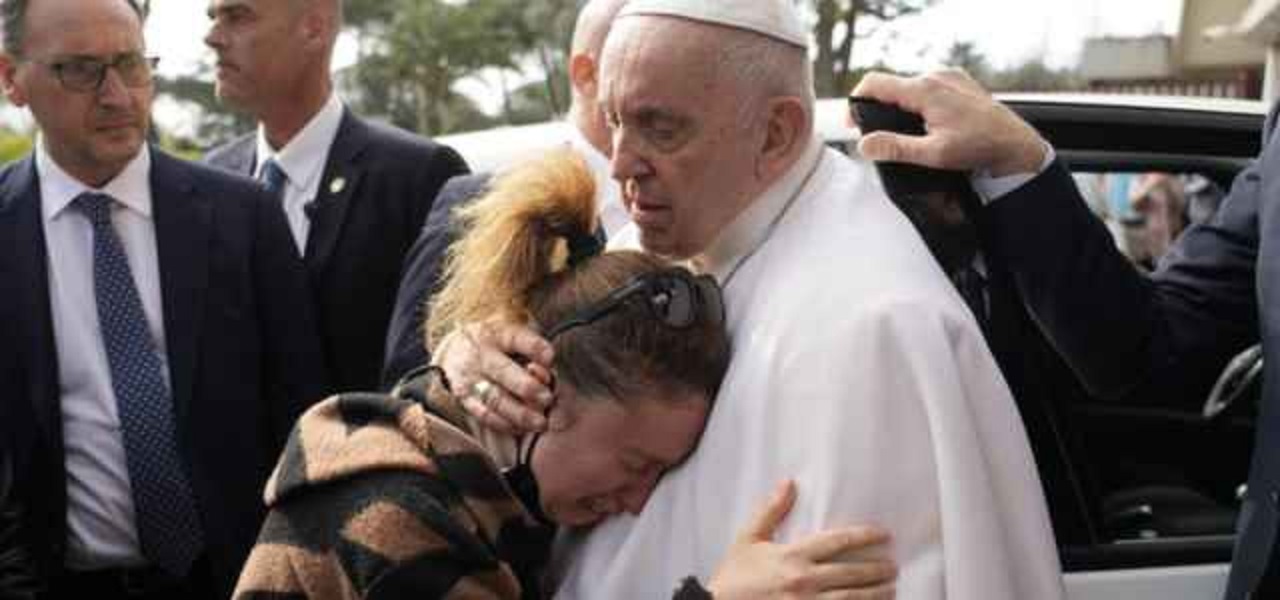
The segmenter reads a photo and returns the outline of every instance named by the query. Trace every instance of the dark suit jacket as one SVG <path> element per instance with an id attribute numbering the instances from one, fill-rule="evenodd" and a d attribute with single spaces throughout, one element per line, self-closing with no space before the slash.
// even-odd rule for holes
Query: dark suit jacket
<path id="1" fill-rule="evenodd" d="M 13 455 L 6 442 L 0 449 L 0 599 L 8 600 L 31 599 L 38 590 L 38 580 L 27 543 L 21 534 L 21 526 L 25 509 L 13 483 Z"/>
<path id="2" fill-rule="evenodd" d="M 405 259 L 389 330 L 386 337 L 386 358 L 382 373 L 382 388 L 389 390 L 409 371 L 416 367 L 427 363 L 430 359 L 423 336 L 424 305 L 439 288 L 441 272 L 446 251 L 458 235 L 452 218 L 454 210 L 479 197 L 485 190 L 490 179 L 490 174 L 476 174 L 452 178 L 441 190 L 421 231 Z"/>
<path id="3" fill-rule="evenodd" d="M 1236 600 L 1256 589 L 1261 597 L 1280 597 L 1280 552 L 1274 552 L 1280 504 L 1280 357 L 1280 193 L 1280 145 L 1274 136 L 1275 112 L 1266 126 L 1268 141 L 1257 161 L 1239 176 L 1212 222 L 1189 229 L 1151 277 L 1142 277 L 1116 249 L 1103 224 L 1088 211 L 1065 167 L 1057 164 L 1015 192 L 990 204 L 984 211 L 992 226 L 993 243 L 1001 248 L 1021 294 L 1040 325 L 1093 395 L 1104 398 L 1124 398 L 1136 402 L 1180 402 L 1197 407 L 1206 397 L 1215 378 L 1232 355 L 1261 338 L 1268 361 L 1247 496 L 1244 501 L 1227 597 Z"/>
<path id="4" fill-rule="evenodd" d="M 228 595 L 262 520 L 262 488 L 297 416 L 323 392 L 323 362 L 306 298 L 305 275 L 282 214 L 253 183 L 206 167 L 183 162 L 153 149 L 150 173 L 167 351 L 180 446 L 200 508 L 210 572 L 223 598 Z M 22 528 L 43 576 L 55 576 L 62 568 L 66 536 L 66 500 L 58 368 L 49 297 L 44 234 L 37 172 L 32 156 L 0 170 L 0 278 L 7 292 L 0 296 L 0 326 L 20 347 L 16 373 L 0 374 L 6 396 L 0 410 L 0 425 L 15 442 L 16 484 L 29 512 Z"/>
<path id="5" fill-rule="evenodd" d="M 401 130 L 365 121 L 348 110 L 344 115 L 326 162 L 312 212 L 311 227 L 304 258 L 317 311 L 320 332 L 334 389 L 341 391 L 368 391 L 376 388 L 383 361 L 383 348 L 397 288 L 402 259 L 418 233 L 438 191 L 449 178 L 469 171 L 464 161 L 454 150 Z M 250 176 L 256 160 L 256 137 L 250 134 L 209 153 L 208 163 Z"/>

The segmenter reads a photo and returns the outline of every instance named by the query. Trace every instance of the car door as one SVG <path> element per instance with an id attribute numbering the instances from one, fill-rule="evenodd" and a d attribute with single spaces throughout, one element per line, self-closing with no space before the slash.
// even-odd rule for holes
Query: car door
<path id="1" fill-rule="evenodd" d="M 1203 398 L 1143 399 L 1127 405 L 1090 398 L 1062 363 L 1042 365 L 1044 379 L 1053 383 L 1052 389 L 1039 388 L 1040 398 L 1018 398 L 1041 468 L 1059 542 L 1069 597 L 1074 600 L 1216 598 L 1222 594 L 1230 561 L 1238 496 L 1246 479 L 1254 427 L 1254 408 L 1246 398 L 1257 393 L 1257 382 L 1244 386 L 1242 397 L 1231 409 L 1208 419 L 1203 413 Z M 1001 98 L 1042 133 L 1084 187 L 1093 180 L 1152 179 L 1158 172 L 1173 181 L 1196 181 L 1223 191 L 1258 152 L 1265 108 L 1259 103 L 1169 99 L 1011 96 Z M 1130 213 L 1117 220 L 1121 236 L 1136 220 Z M 1036 423 L 1031 409 L 1039 409 L 1041 423 Z"/>

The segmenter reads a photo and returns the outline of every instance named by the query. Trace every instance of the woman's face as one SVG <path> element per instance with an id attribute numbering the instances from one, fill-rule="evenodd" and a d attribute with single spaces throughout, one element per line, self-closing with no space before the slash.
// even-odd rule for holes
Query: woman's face
<path id="1" fill-rule="evenodd" d="M 701 393 L 685 391 L 683 396 L 660 396 L 658 391 L 646 393 L 654 395 L 629 398 L 626 405 L 610 398 L 582 398 L 563 383 L 557 391 L 557 404 L 551 416 L 551 429 L 540 438 L 531 457 L 531 466 L 539 486 L 542 508 L 551 520 L 567 526 L 586 526 L 623 511 L 638 515 L 663 472 L 683 461 L 693 450 L 706 423 L 709 405 Z"/>

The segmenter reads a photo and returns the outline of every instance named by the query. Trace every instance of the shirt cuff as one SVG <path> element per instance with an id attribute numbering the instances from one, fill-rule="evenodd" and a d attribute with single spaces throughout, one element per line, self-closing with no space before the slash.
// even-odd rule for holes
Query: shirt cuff
<path id="1" fill-rule="evenodd" d="M 984 206 L 1014 191 L 1044 172 L 1056 160 L 1056 154 L 1054 148 L 1044 141 L 1046 151 L 1044 160 L 1037 171 L 1026 173 L 1019 173 L 998 177 L 991 176 L 986 170 L 974 171 L 970 176 L 971 185 L 981 199 Z"/>

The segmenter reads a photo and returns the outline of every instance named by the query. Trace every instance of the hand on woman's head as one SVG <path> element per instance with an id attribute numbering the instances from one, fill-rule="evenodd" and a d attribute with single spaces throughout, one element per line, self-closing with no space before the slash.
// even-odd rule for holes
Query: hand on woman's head
<path id="1" fill-rule="evenodd" d="M 553 400 L 550 368 L 554 355 L 550 344 L 527 326 L 507 321 L 491 321 L 462 325 L 446 336 L 437 347 L 435 360 L 444 370 L 463 409 L 485 427 L 504 433 L 515 435 L 544 430 L 547 425 L 543 413 Z M 513 356 L 528 357 L 529 363 L 523 367 Z"/>

